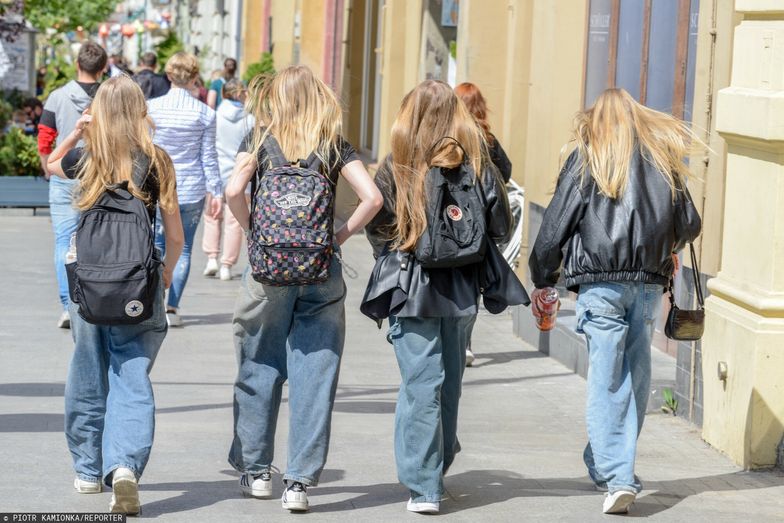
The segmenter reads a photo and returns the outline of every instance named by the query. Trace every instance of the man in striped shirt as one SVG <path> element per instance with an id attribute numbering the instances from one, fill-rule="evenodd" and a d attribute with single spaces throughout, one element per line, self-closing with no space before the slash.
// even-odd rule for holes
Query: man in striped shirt
<path id="1" fill-rule="evenodd" d="M 182 321 L 178 313 L 179 303 L 189 275 L 191 254 L 196 230 L 207 198 L 209 215 L 218 220 L 222 211 L 222 187 L 215 146 L 216 119 L 215 111 L 189 94 L 199 74 L 198 60 L 193 55 L 181 52 L 171 56 L 164 70 L 173 85 L 166 95 L 148 101 L 149 113 L 155 124 L 154 142 L 170 155 L 176 171 L 177 192 L 185 239 L 185 243 L 182 254 L 175 269 L 167 300 L 167 319 L 172 327 L 182 326 Z M 157 219 L 156 246 L 163 252 L 165 248 L 162 220 Z"/>

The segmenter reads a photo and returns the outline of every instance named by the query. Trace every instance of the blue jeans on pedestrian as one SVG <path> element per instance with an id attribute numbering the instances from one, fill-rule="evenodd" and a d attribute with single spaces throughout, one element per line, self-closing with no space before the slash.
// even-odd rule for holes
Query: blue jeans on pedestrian
<path id="1" fill-rule="evenodd" d="M 191 255 L 196 231 L 200 221 L 204 205 L 204 200 L 194 203 L 179 205 L 184 235 L 184 247 L 174 270 L 167 300 L 167 307 L 177 309 L 189 276 L 191 261 Z M 160 210 L 157 210 L 155 246 L 161 251 L 162 260 L 165 255 L 165 233 Z"/>
<path id="2" fill-rule="evenodd" d="M 141 476 L 147 463 L 153 441 L 155 404 L 149 373 L 167 332 L 164 304 L 164 292 L 162 278 L 155 304 L 153 316 L 139 324 L 110 326 L 90 324 L 79 316 L 77 304 L 70 305 L 71 329 L 75 345 L 65 388 L 65 434 L 77 476 L 84 481 L 111 483 L 112 472 L 119 467 L 125 467 L 135 472 L 137 479 Z"/>
<path id="3" fill-rule="evenodd" d="M 73 207 L 73 192 L 76 181 L 64 180 L 58 177 L 51 177 L 49 191 L 50 213 L 55 240 L 54 261 L 60 301 L 64 309 L 67 309 L 70 302 L 67 277 L 65 269 L 66 255 L 69 249 L 71 236 L 76 230 L 80 213 Z"/>
<path id="4" fill-rule="evenodd" d="M 457 433 L 458 408 L 462 385 L 462 377 L 465 369 L 466 349 L 476 315 L 461 317 L 391 317 L 388 338 L 393 344 L 401 375 L 401 382 L 396 409 L 395 428 L 395 456 L 399 481 L 409 489 L 412 500 L 416 502 L 440 502 L 444 491 L 443 478 L 460 449 Z"/>
<path id="5" fill-rule="evenodd" d="M 345 288 L 340 261 L 334 256 L 331 262 L 329 279 L 323 283 L 298 286 L 269 286 L 256 282 L 248 269 L 244 273 L 233 320 L 234 339 L 239 369 L 234 388 L 234 436 L 229 455 L 229 463 L 239 472 L 257 474 L 270 470 L 273 461 L 275 432 L 284 381 L 289 383 L 289 415 L 288 462 L 284 480 L 315 486 L 325 465 L 329 447 L 332 414 L 345 335 Z"/>
<path id="6" fill-rule="evenodd" d="M 589 353 L 586 418 L 589 442 L 584 452 L 584 459 L 590 476 L 597 485 L 606 486 L 610 493 L 620 490 L 639 492 L 642 488 L 634 473 L 637 441 L 645 417 L 651 380 L 651 357 L 650 348 L 655 319 L 659 313 L 663 291 L 662 285 L 633 282 L 600 282 L 581 285 L 576 306 L 578 319 L 577 332 L 585 334 Z"/>

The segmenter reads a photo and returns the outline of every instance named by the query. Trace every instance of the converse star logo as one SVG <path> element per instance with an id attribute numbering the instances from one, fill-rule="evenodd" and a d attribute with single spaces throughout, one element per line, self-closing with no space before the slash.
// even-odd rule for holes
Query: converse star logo
<path id="1" fill-rule="evenodd" d="M 463 216 L 461 209 L 455 205 L 449 205 L 446 210 L 449 218 L 453 221 L 460 221 Z"/>
<path id="2" fill-rule="evenodd" d="M 134 300 L 125 305 L 125 313 L 130 317 L 137 317 L 142 314 L 144 310 L 144 306 L 139 300 Z"/>

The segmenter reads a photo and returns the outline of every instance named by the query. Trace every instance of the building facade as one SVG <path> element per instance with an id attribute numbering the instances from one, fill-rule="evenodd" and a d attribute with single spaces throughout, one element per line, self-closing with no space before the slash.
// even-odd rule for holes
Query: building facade
<path id="1" fill-rule="evenodd" d="M 588 106 L 607 87 L 620 86 L 649 106 L 689 121 L 711 149 L 696 152 L 689 160 L 695 175 L 688 185 L 703 219 L 703 234 L 696 243 L 703 283 L 709 291 L 705 337 L 698 343 L 672 342 L 657 331 L 654 343 L 659 379 L 655 388 L 672 387 L 678 402 L 677 413 L 702 426 L 705 439 L 746 468 L 773 466 L 784 435 L 784 215 L 784 131 L 779 122 L 784 119 L 784 3 L 774 0 L 473 0 L 245 0 L 244 57 L 272 51 L 277 68 L 293 63 L 307 64 L 335 89 L 345 104 L 345 133 L 373 165 L 388 152 L 389 131 L 404 94 L 425 78 L 476 82 L 489 101 L 491 127 L 514 163 L 513 176 L 527 191 L 522 258 L 535 238 L 568 144 L 574 113 Z M 527 309 L 513 311 L 516 332 L 523 338 L 584 375 L 588 366 L 583 339 L 573 332 L 573 298 L 564 291 L 564 305 L 557 329 L 548 334 L 539 334 Z M 682 308 L 694 305 L 694 283 L 688 268 L 676 280 L 676 300 Z M 521 276 L 526 277 L 526 264 L 521 262 Z"/>

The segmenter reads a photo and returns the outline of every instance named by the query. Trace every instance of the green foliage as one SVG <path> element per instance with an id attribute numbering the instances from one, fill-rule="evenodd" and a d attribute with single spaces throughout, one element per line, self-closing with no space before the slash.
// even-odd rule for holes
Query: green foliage
<path id="1" fill-rule="evenodd" d="M 166 38 L 154 46 L 160 69 L 163 70 L 169 58 L 176 53 L 185 49 L 182 43 L 179 39 L 175 31 L 171 30 L 166 37 Z"/>
<path id="2" fill-rule="evenodd" d="M 275 73 L 274 63 L 272 54 L 268 52 L 263 52 L 259 62 L 255 62 L 248 65 L 245 72 L 242 77 L 243 82 L 249 83 L 254 77 L 260 75 L 270 75 Z"/>
<path id="3" fill-rule="evenodd" d="M 60 34 L 74 30 L 81 25 L 85 31 L 91 32 L 100 23 L 106 20 L 114 11 L 120 0 L 91 0 L 85 1 L 63 0 L 26 0 L 24 4 L 24 15 L 38 31 L 44 31 L 48 28 L 55 28 Z"/>
<path id="4" fill-rule="evenodd" d="M 47 64 L 47 68 L 45 76 L 45 89 L 43 95 L 44 101 L 52 91 L 66 84 L 72 79 L 76 78 L 76 67 L 73 61 L 68 61 L 62 54 L 58 54 L 52 61 Z"/>
<path id="5" fill-rule="evenodd" d="M 668 388 L 664 388 L 662 391 L 662 396 L 664 401 L 664 405 L 662 407 L 662 411 L 670 413 L 674 416 L 676 415 L 678 407 L 678 400 L 674 396 L 672 389 Z"/>
<path id="6" fill-rule="evenodd" d="M 8 123 L 11 119 L 13 115 L 14 108 L 9 102 L 4 99 L 0 99 L 0 134 L 4 128 L 5 129 Z"/>
<path id="7" fill-rule="evenodd" d="M 25 135 L 23 130 L 19 128 L 11 128 L 6 134 L 0 137 L 0 175 L 13 176 L 34 176 L 40 174 L 40 162 L 38 154 L 36 137 Z"/>
<path id="8" fill-rule="evenodd" d="M 457 58 L 457 42 L 453 40 L 449 42 L 449 51 L 452 58 L 456 60 Z"/>

